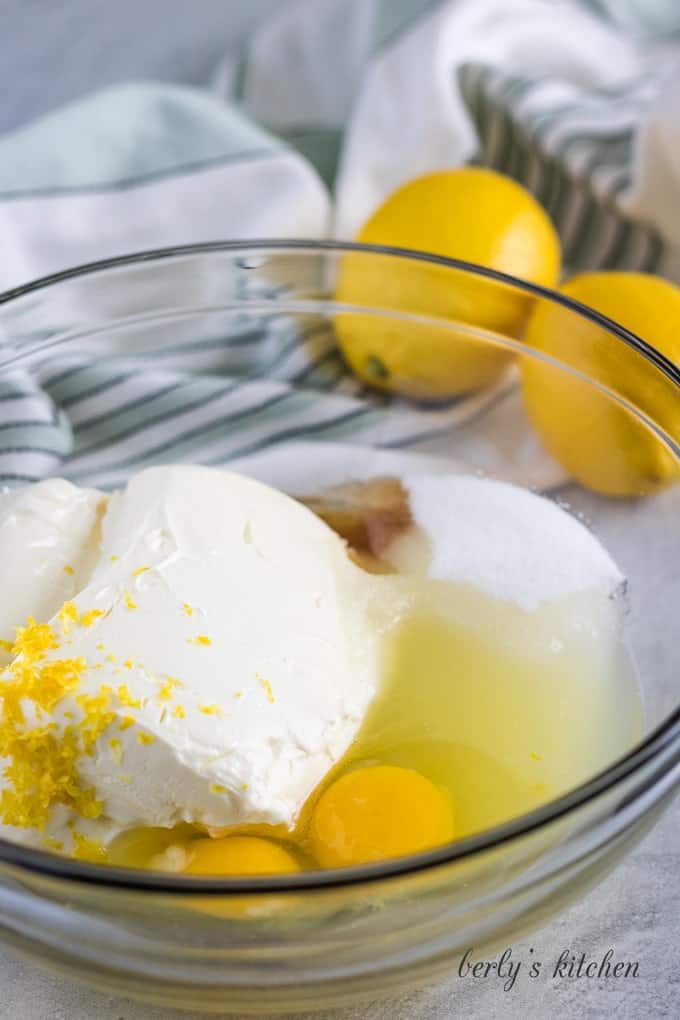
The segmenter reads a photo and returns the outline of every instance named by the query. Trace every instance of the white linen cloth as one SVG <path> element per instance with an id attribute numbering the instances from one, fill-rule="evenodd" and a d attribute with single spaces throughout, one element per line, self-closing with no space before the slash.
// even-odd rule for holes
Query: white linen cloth
<path id="1" fill-rule="evenodd" d="M 0 291 L 79 263 L 138 250 L 227 238 L 352 236 L 375 205 L 401 182 L 429 170 L 477 161 L 511 174 L 534 191 L 558 225 L 569 270 L 594 267 L 636 268 L 680 280 L 680 5 L 671 0 L 293 0 L 256 33 L 244 53 L 226 58 L 215 72 L 213 93 L 165 84 L 136 83 L 102 92 L 0 138 Z M 328 338 L 298 341 L 292 355 L 281 349 L 264 381 L 262 349 L 276 343 L 268 334 L 233 358 L 228 336 L 223 351 L 194 369 L 169 339 L 163 369 L 127 350 L 96 358 L 53 355 L 30 372 L 2 371 L 3 352 L 14 340 L 0 313 L 0 483 L 14 484 L 54 474 L 115 485 L 130 465 L 125 443 L 134 422 L 135 467 L 158 459 L 158 429 L 164 429 L 163 459 L 195 458 L 219 428 L 235 441 L 221 444 L 226 462 L 248 445 L 238 441 L 245 424 L 261 448 L 292 429 L 303 438 L 346 438 L 376 446 L 421 445 L 435 427 L 443 432 L 479 410 L 485 401 L 455 401 L 438 410 L 389 405 L 349 382 Z M 478 432 L 512 449 L 517 474 L 528 484 L 553 485 L 561 476 L 523 426 L 516 393 L 506 385 Z M 271 399 L 272 387 L 293 399 L 281 400 L 281 416 L 270 412 L 246 423 L 235 409 Z"/>

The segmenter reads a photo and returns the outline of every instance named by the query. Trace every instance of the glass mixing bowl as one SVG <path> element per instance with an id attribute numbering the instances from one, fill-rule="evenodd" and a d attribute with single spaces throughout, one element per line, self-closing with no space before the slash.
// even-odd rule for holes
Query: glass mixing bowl
<path id="1" fill-rule="evenodd" d="M 628 416 L 632 428 L 655 435 L 667 458 L 679 457 L 680 370 L 641 339 L 564 297 L 475 266 L 411 252 L 331 243 L 218 243 L 133 255 L 67 271 L 0 295 L 0 471 L 16 485 L 52 473 L 111 489 L 146 462 L 252 463 L 263 454 L 265 477 L 286 464 L 295 487 L 314 491 L 339 457 L 361 468 L 377 449 L 415 447 L 478 471 L 546 490 L 586 519 L 629 578 L 628 630 L 643 689 L 646 715 L 644 738 L 626 756 L 563 797 L 507 824 L 413 857 L 353 869 L 249 880 L 187 878 L 82 863 L 0 840 L 0 914 L 2 939 L 22 953 L 112 991 L 177 1008 L 242 1013 L 327 1007 L 425 982 L 454 968 L 457 955 L 472 945 L 486 953 L 540 924 L 598 881 L 647 830 L 670 800 L 680 774 L 680 713 L 677 706 L 680 648 L 675 631 L 680 595 L 677 544 L 680 527 L 680 486 L 640 498 L 613 499 L 571 482 L 538 446 L 518 395 L 516 358 L 541 358 L 521 344 L 523 318 L 535 299 L 560 305 L 574 340 L 548 368 L 552 387 L 580 385 Z M 383 352 L 405 342 L 449 344 L 451 354 L 477 352 L 486 380 L 427 379 L 410 399 L 372 391 L 347 373 L 335 345 L 342 332 L 356 335 L 364 352 L 376 338 Z M 18 400 L 36 398 L 37 429 L 28 443 L 12 440 Z M 321 444 L 313 472 L 282 442 L 302 439 Z M 191 387 L 182 413 L 169 411 L 163 401 L 184 384 Z M 641 398 L 616 390 L 615 379 L 635 376 Z M 385 365 L 365 362 L 380 383 Z"/>

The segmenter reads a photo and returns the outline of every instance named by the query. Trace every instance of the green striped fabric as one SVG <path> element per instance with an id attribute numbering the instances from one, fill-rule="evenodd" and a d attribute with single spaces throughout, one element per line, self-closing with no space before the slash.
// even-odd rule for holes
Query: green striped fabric
<path id="1" fill-rule="evenodd" d="M 680 139 L 680 4 L 675 0 L 295 0 L 282 6 L 242 52 L 222 63 L 212 93 L 155 83 L 133 84 L 90 97 L 0 140 L 0 290 L 67 266 L 129 251 L 211 240 L 275 237 L 351 236 L 388 192 L 416 174 L 469 162 L 494 167 L 525 184 L 549 211 L 560 233 L 568 272 L 589 268 L 637 269 L 680 278 L 680 183 L 676 158 Z M 388 402 L 346 373 L 330 329 L 318 320 L 300 328 L 284 316 L 235 320 L 219 335 L 193 338 L 170 325 L 151 351 L 96 337 L 60 354 L 48 352 L 23 369 L 1 366 L 16 339 L 10 305 L 0 307 L 0 484 L 14 485 L 55 474 L 111 489 L 144 464 L 181 460 L 220 465 L 288 439 L 319 437 L 386 447 L 421 445 L 482 413 L 522 440 L 519 402 L 509 382 L 490 393 L 429 406 Z M 117 316 L 144 311 L 133 288 L 111 311 Z M 36 321 L 19 328 L 50 331 L 61 323 Z M 170 294 L 185 282 L 171 273 L 164 285 Z M 539 484 L 554 468 L 530 472 Z M 189 302 L 199 306 L 207 299 L 198 290 Z"/>
<path id="2" fill-rule="evenodd" d="M 621 90 L 582 90 L 547 78 L 512 75 L 482 64 L 467 64 L 458 69 L 455 79 L 477 130 L 480 144 L 476 161 L 513 177 L 527 186 L 548 211 L 560 234 L 566 267 L 658 271 L 663 252 L 663 240 L 656 230 L 626 217 L 617 207 L 617 197 L 631 185 L 635 128 L 656 97 L 656 81 L 648 73 Z"/>
<path id="3" fill-rule="evenodd" d="M 55 474 L 81 484 L 110 489 L 122 485 L 130 474 L 152 464 L 183 462 L 220 465 L 288 440 L 317 438 L 357 442 L 380 447 L 412 446 L 445 432 L 509 391 L 507 382 L 472 400 L 449 399 L 428 406 L 396 402 L 377 392 L 369 392 L 345 369 L 329 323 L 318 319 L 301 330 L 285 316 L 265 323 L 242 325 L 222 339 L 169 345 L 160 351 L 92 358 L 97 344 L 73 354 L 62 353 L 34 360 L 30 372 L 14 371 L 0 375 L 0 482 L 11 487 Z"/>

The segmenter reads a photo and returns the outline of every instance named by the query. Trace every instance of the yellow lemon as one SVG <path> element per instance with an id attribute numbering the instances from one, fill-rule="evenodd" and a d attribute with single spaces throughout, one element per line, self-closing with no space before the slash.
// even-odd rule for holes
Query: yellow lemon
<path id="1" fill-rule="evenodd" d="M 487 169 L 468 167 L 428 174 L 403 185 L 380 206 L 361 229 L 358 241 L 404 247 L 478 263 L 542 285 L 555 286 L 560 272 L 560 243 L 549 217 L 529 192 L 511 179 Z M 341 348 L 353 372 L 372 385 L 420 398 L 436 398 L 474 390 L 495 380 L 512 357 L 502 346 L 474 338 L 468 330 L 347 311 L 336 315 L 335 326 Z M 519 339 L 531 299 L 514 287 L 434 264 L 365 253 L 353 253 L 343 258 L 335 297 L 340 302 L 463 323 Z"/>
<path id="2" fill-rule="evenodd" d="M 627 410 L 592 385 L 555 367 L 528 357 L 522 360 L 523 393 L 528 414 L 547 449 L 578 482 L 596 491 L 615 496 L 641 495 L 653 491 L 679 478 L 678 461 L 658 437 Z M 558 305 L 539 300 L 527 325 L 527 343 L 595 380 L 645 413 L 680 443 L 680 400 L 673 386 L 645 358 L 595 324 Z M 655 347 L 675 363 L 680 365 L 680 289 L 671 283 L 648 274 L 627 272 L 592 272 L 575 277 L 561 288 L 563 293 L 608 316 Z"/>
<path id="3" fill-rule="evenodd" d="M 321 796 L 315 806 L 310 825 L 309 836 L 312 851 L 321 867 L 338 867 L 373 862 L 426 850 L 453 838 L 454 827 L 451 806 L 445 794 L 421 774 L 412 769 L 386 765 L 359 768 L 346 774 L 332 784 Z"/>

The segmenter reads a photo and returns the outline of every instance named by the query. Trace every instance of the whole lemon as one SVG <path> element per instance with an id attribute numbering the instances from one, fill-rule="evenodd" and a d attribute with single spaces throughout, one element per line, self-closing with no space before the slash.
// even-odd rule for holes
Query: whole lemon
<path id="1" fill-rule="evenodd" d="M 517 288 L 462 271 L 429 263 L 365 253 L 353 253 L 343 258 L 336 293 L 337 301 L 449 321 L 441 325 L 348 311 L 335 316 L 336 331 L 343 354 L 354 372 L 372 385 L 418 397 L 440 397 L 474 390 L 494 380 L 512 358 L 507 349 L 464 328 L 455 328 L 451 322 L 468 324 L 518 340 L 532 300 Z M 358 233 L 358 241 L 408 248 L 473 262 L 548 286 L 556 285 L 560 269 L 560 243 L 550 219 L 531 194 L 513 180 L 486 168 L 467 167 L 426 174 L 400 187 L 373 214 Z"/>
<path id="2" fill-rule="evenodd" d="M 547 363 L 528 357 L 522 359 L 523 394 L 528 414 L 547 449 L 577 481 L 598 492 L 618 496 L 639 495 L 653 491 L 679 478 L 678 461 L 659 437 L 617 401 L 583 379 Z M 555 303 L 537 301 L 527 326 L 526 343 L 588 376 L 647 414 L 673 438 L 680 442 L 680 400 L 672 383 L 640 354 L 593 322 Z M 628 272 L 594 272 L 576 276 L 561 288 L 562 293 L 592 307 L 650 343 L 676 364 L 680 363 L 680 287 L 648 274 Z"/>

